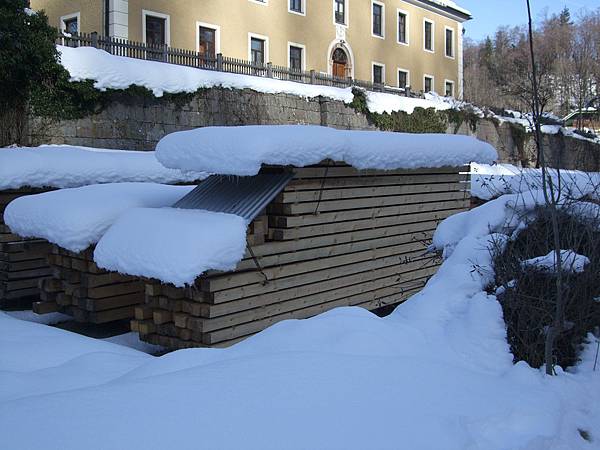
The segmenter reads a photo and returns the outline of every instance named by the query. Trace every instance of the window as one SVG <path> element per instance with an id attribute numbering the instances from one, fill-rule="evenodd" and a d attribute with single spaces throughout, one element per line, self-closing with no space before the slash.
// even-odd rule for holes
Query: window
<path id="1" fill-rule="evenodd" d="M 259 65 L 264 65 L 265 61 L 265 40 L 253 37 L 251 39 L 250 52 L 251 50 L 251 63 Z"/>
<path id="2" fill-rule="evenodd" d="M 198 51 L 202 57 L 213 58 L 217 55 L 217 31 L 216 29 L 203 26 L 199 25 L 199 36 Z"/>
<path id="3" fill-rule="evenodd" d="M 151 16 L 147 15 L 146 18 L 146 44 L 153 46 L 157 46 L 166 44 L 166 19 L 158 17 Z"/>
<path id="4" fill-rule="evenodd" d="M 424 92 L 428 93 L 433 91 L 434 78 L 431 76 L 426 75 L 425 77 L 424 75 Z"/>
<path id="5" fill-rule="evenodd" d="M 304 0 L 288 0 L 289 2 L 289 11 L 292 12 L 300 14 L 304 14 Z"/>
<path id="6" fill-rule="evenodd" d="M 372 63 L 372 82 L 375 84 L 384 84 L 384 65 L 376 63 Z"/>
<path id="7" fill-rule="evenodd" d="M 409 72 L 405 70 L 399 69 L 398 72 L 398 87 L 402 89 L 405 89 L 408 85 L 409 87 Z"/>
<path id="8" fill-rule="evenodd" d="M 372 2 L 372 32 L 373 36 L 380 37 L 384 37 L 384 5 L 376 2 Z"/>
<path id="9" fill-rule="evenodd" d="M 80 13 L 79 12 L 75 13 L 60 17 L 60 24 L 59 22 L 61 32 L 72 35 L 79 33 L 79 27 Z"/>
<path id="10" fill-rule="evenodd" d="M 301 72 L 303 69 L 303 48 L 295 45 L 289 45 L 289 68 L 293 71 Z"/>
<path id="11" fill-rule="evenodd" d="M 445 82 L 445 96 L 448 97 L 454 97 L 454 82 L 447 80 Z"/>
<path id="12" fill-rule="evenodd" d="M 450 28 L 446 28 L 445 31 L 445 53 L 446 57 L 453 58 L 454 58 L 454 30 Z"/>
<path id="13" fill-rule="evenodd" d="M 399 10 L 398 15 L 398 43 L 404 44 L 408 44 L 408 14 Z"/>
<path id="14" fill-rule="evenodd" d="M 433 35 L 434 31 L 434 26 L 433 22 L 425 19 L 424 24 L 424 48 L 426 51 L 433 52 L 434 50 L 434 39 Z"/>
<path id="15" fill-rule="evenodd" d="M 346 23 L 346 0 L 334 0 L 334 8 L 335 22 L 338 24 L 345 25 Z"/>

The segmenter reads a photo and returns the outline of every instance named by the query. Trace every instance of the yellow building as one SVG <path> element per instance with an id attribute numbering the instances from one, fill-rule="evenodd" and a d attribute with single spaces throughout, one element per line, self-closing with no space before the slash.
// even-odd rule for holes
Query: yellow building
<path id="1" fill-rule="evenodd" d="M 295 69 L 314 70 L 331 75 L 375 82 L 402 88 L 409 86 L 416 91 L 435 91 L 444 95 L 462 96 L 463 71 L 462 50 L 462 24 L 471 18 L 470 13 L 449 0 L 31 0 L 31 8 L 45 10 L 51 23 L 67 32 L 93 32 L 150 44 L 166 44 L 176 48 L 190 49 L 212 55 L 219 53 L 229 57 L 270 63 Z"/>

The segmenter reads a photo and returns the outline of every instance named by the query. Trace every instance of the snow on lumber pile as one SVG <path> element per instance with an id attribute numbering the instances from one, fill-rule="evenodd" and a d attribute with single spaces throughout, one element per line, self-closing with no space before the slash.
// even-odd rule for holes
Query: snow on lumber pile
<path id="1" fill-rule="evenodd" d="M 41 238 L 55 244 L 48 258 L 52 272 L 50 277 L 40 281 L 40 301 L 34 304 L 34 309 L 38 314 L 59 311 L 72 315 L 78 320 L 100 323 L 133 317 L 133 307 L 143 301 L 144 284 L 138 279 L 101 270 L 93 261 L 93 247 L 114 221 L 125 212 L 136 207 L 150 207 L 159 208 L 171 205 L 192 190 L 192 186 L 173 186 L 150 183 L 112 183 L 60 190 L 18 198 L 9 205 L 5 212 L 5 218 L 11 229 L 21 236 Z"/>
<path id="2" fill-rule="evenodd" d="M 215 233 L 214 212 L 202 219 L 206 211 L 133 211 L 117 221 L 98 243 L 94 258 L 100 267 L 158 280 L 148 284 L 145 307 L 138 307 L 133 327 L 149 342 L 168 347 L 228 345 L 284 319 L 308 317 L 338 306 L 359 305 L 371 309 L 402 302 L 434 273 L 438 263 L 422 255 L 438 221 L 469 206 L 461 167 L 473 160 L 491 161 L 497 156 L 492 147 L 471 138 L 451 136 L 423 136 L 382 133 L 345 132 L 321 127 L 291 126 L 270 127 L 208 128 L 166 136 L 159 144 L 156 157 L 167 166 L 196 170 L 200 167 L 225 175 L 253 176 L 262 171 L 291 171 L 294 177 L 266 207 L 266 218 L 260 217 L 251 223 L 250 232 L 263 234 L 249 241 L 242 230 L 224 226 L 222 237 Z M 198 220 L 191 233 L 182 222 Z M 144 222 L 146 235 L 132 232 Z M 166 223 L 172 233 L 163 233 Z M 227 204 L 226 195 L 218 201 Z M 204 219 L 210 226 L 201 226 Z"/>
<path id="3" fill-rule="evenodd" d="M 139 182 L 147 182 L 171 184 L 192 182 L 204 178 L 206 174 L 167 169 L 157 161 L 154 152 L 99 149 L 85 147 L 44 145 L 39 147 L 0 148 L 0 191 L 25 187 L 46 188 L 65 188 L 104 183 Z"/>
<path id="4" fill-rule="evenodd" d="M 342 161 L 357 169 L 371 169 L 384 170 L 459 167 L 475 162 L 492 164 L 497 158 L 497 152 L 492 146 L 469 136 L 437 134 L 412 134 L 385 132 L 338 130 L 326 127 L 287 125 L 278 126 L 210 127 L 174 133 L 166 136 L 157 144 L 156 157 L 164 166 L 175 169 L 200 171 L 219 174 L 245 176 L 258 174 L 262 165 L 270 165 L 302 167 L 319 163 L 325 160 Z"/>
<path id="5" fill-rule="evenodd" d="M 39 294 L 38 286 L 39 280 L 49 275 L 50 270 L 45 259 L 49 245 L 41 240 L 24 239 L 17 235 L 18 224 L 12 231 L 6 224 L 4 218 L 4 211 L 9 202 L 19 197 L 59 188 L 83 186 L 88 184 L 135 181 L 144 182 L 185 183 L 204 178 L 205 174 L 185 172 L 165 168 L 156 160 L 154 152 L 141 152 L 97 149 L 69 146 L 42 146 L 34 148 L 0 148 L 0 307 L 28 306 Z M 33 233 L 36 238 L 48 238 L 43 233 L 39 234 Z M 63 233 L 63 239 L 68 239 L 68 235 Z M 85 220 L 84 215 L 76 220 Z M 112 197 L 109 202 L 116 201 Z"/>

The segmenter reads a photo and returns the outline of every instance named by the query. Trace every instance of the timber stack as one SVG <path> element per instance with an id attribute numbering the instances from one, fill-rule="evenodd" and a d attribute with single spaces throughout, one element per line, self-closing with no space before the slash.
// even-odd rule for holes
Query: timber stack
<path id="1" fill-rule="evenodd" d="M 102 324 L 119 320 L 130 319 L 134 317 L 134 307 L 144 302 L 144 284 L 139 278 L 106 271 L 99 268 L 93 261 L 93 247 L 79 253 L 71 252 L 53 244 L 48 260 L 51 268 L 51 277 L 40 281 L 40 301 L 33 304 L 33 310 L 40 315 L 52 312 L 60 312 L 73 316 L 76 321 L 97 324 Z"/>
<path id="2" fill-rule="evenodd" d="M 24 188 L 20 189 L 0 191 L 0 308 L 6 309 L 30 307 L 39 297 L 38 283 L 50 275 L 51 271 L 46 259 L 50 246 L 48 242 L 38 239 L 24 239 L 12 233 L 10 229 L 4 222 L 4 210 L 11 201 L 22 196 L 35 194 L 47 191 L 47 190 Z"/>
<path id="3" fill-rule="evenodd" d="M 470 197 L 466 189 L 468 167 L 409 170 L 358 170 L 344 163 L 326 161 L 318 165 L 291 169 L 294 176 L 266 208 L 266 215 L 259 215 L 250 225 L 247 251 L 244 258 L 232 272 L 209 272 L 197 278 L 193 286 L 182 288 L 152 280 L 146 282 L 144 304 L 136 307 L 132 327 L 145 341 L 173 349 L 191 347 L 227 347 L 282 320 L 308 318 L 336 307 L 357 306 L 372 310 L 400 303 L 419 291 L 436 271 L 441 261 L 426 252 L 436 226 L 441 220 L 469 208 Z"/>

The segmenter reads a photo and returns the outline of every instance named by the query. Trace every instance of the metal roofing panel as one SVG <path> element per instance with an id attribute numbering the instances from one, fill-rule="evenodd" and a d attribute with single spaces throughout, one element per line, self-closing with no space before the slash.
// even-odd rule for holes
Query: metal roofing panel
<path id="1" fill-rule="evenodd" d="M 249 223 L 281 192 L 293 177 L 293 173 L 285 172 L 277 173 L 261 173 L 255 176 L 247 176 L 241 177 L 237 176 L 215 175 L 210 176 L 191 192 L 172 206 L 176 208 L 197 209 L 234 214 L 242 217 Z"/>

